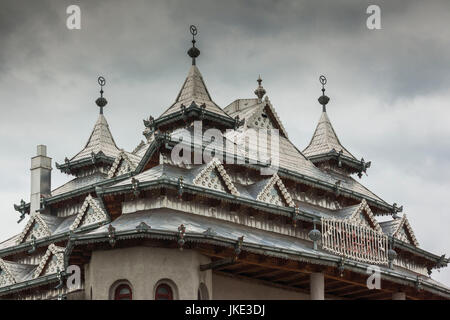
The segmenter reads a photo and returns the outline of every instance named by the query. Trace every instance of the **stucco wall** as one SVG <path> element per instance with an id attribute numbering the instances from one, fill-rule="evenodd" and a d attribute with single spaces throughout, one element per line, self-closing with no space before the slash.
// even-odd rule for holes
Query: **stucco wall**
<path id="1" fill-rule="evenodd" d="M 169 279 L 177 286 L 177 299 L 197 299 L 198 289 L 201 282 L 205 283 L 211 297 L 212 285 L 211 271 L 199 271 L 199 264 L 209 263 L 210 259 L 192 250 L 184 250 L 147 247 L 133 247 L 129 248 L 100 251 L 93 251 L 90 263 L 85 266 L 85 281 L 86 299 L 90 299 L 90 294 L 92 286 L 92 299 L 110 299 L 110 287 L 118 280 L 125 279 L 131 284 L 133 291 L 133 299 L 153 299 L 155 284 L 162 279 Z"/>
<path id="2" fill-rule="evenodd" d="M 309 300 L 309 295 L 307 294 L 289 290 L 285 290 L 280 288 L 268 286 L 249 280 L 250 281 L 237 279 L 231 277 L 214 274 L 212 275 L 213 289 L 213 299 L 217 300 L 221 299 L 226 300 L 234 299 L 241 300 L 239 299 L 248 300 L 261 300 L 265 299 L 276 300 L 295 300 L 304 299 Z"/>

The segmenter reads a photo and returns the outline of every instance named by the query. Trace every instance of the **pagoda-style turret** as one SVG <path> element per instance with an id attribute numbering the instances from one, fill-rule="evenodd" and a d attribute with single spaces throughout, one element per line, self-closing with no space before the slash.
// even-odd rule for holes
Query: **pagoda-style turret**
<path id="1" fill-rule="evenodd" d="M 232 128 L 236 125 L 236 120 L 232 118 L 217 105 L 212 99 L 209 93 L 200 71 L 196 65 L 196 59 L 200 54 L 200 50 L 195 47 L 197 31 L 196 26 L 191 26 L 190 30 L 193 37 L 192 42 L 193 46 L 188 50 L 188 54 L 192 59 L 192 64 L 188 74 L 180 91 L 176 98 L 175 102 L 156 120 L 152 117 L 143 121 L 147 129 L 143 133 L 147 136 L 149 132 L 159 129 L 163 131 L 185 125 L 196 120 L 203 120 L 213 126 L 219 128 Z"/>
<path id="2" fill-rule="evenodd" d="M 317 166 L 326 170 L 330 170 L 348 175 L 355 173 L 361 178 L 363 172 L 366 173 L 366 169 L 370 167 L 371 162 L 365 162 L 364 159 L 358 160 L 343 146 L 339 140 L 326 112 L 326 106 L 331 98 L 325 95 L 325 85 L 327 81 L 324 76 L 320 76 L 320 81 L 322 85 L 322 96 L 320 96 L 318 100 L 322 107 L 322 113 L 310 143 L 303 151 L 304 155 Z"/>
<path id="3" fill-rule="evenodd" d="M 109 167 L 114 161 L 120 151 L 115 142 L 112 135 L 107 121 L 103 113 L 103 109 L 106 105 L 107 101 L 103 96 L 103 87 L 106 83 L 104 77 L 99 77 L 98 82 L 101 87 L 100 93 L 101 95 L 96 101 L 97 106 L 101 109 L 97 121 L 85 146 L 82 150 L 70 159 L 66 158 L 64 164 L 60 164 L 56 163 L 56 167 L 65 173 L 72 174 L 78 176 L 88 175 L 91 173 L 100 171 L 104 173 L 107 173 Z"/>

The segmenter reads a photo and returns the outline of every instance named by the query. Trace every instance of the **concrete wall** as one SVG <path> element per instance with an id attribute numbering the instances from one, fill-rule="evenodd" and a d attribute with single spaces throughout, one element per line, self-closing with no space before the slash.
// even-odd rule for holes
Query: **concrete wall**
<path id="1" fill-rule="evenodd" d="M 90 299 L 92 286 L 92 299 L 110 299 L 111 288 L 119 280 L 126 280 L 131 285 L 133 292 L 133 299 L 153 299 L 155 286 L 161 279 L 169 279 L 169 285 L 175 285 L 174 295 L 176 299 L 197 299 L 200 282 L 205 284 L 211 297 L 212 283 L 211 271 L 199 271 L 199 264 L 209 263 L 210 259 L 192 250 L 185 250 L 145 247 L 133 247 L 129 248 L 93 252 L 90 263 L 85 266 L 85 293 L 86 299 Z"/>
<path id="2" fill-rule="evenodd" d="M 261 300 L 265 299 L 274 300 L 309 300 L 309 295 L 302 293 L 261 284 L 255 281 L 236 279 L 231 277 L 214 274 L 212 275 L 213 289 L 213 293 L 212 298 L 215 300 L 223 299 L 224 300 L 239 299 L 248 300 Z"/>

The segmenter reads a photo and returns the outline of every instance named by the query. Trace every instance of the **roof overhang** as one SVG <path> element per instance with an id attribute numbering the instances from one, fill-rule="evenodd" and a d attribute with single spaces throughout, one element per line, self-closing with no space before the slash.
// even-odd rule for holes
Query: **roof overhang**
<path id="1" fill-rule="evenodd" d="M 179 112 L 175 112 L 159 118 L 150 123 L 149 126 L 150 129 L 158 129 L 177 122 L 181 121 L 185 122 L 189 120 L 199 119 L 200 120 L 209 120 L 221 124 L 225 127 L 230 128 L 235 128 L 237 124 L 237 120 L 232 118 L 228 116 L 227 117 L 207 110 L 203 107 L 198 105 L 193 101 L 190 106 L 186 107 L 182 106 Z"/>
<path id="2" fill-rule="evenodd" d="M 337 153 L 335 150 L 329 151 L 331 152 L 311 156 L 307 157 L 310 161 L 316 164 L 329 161 L 333 161 L 338 163 L 341 167 L 345 167 L 347 169 L 352 173 L 360 173 L 364 172 L 367 168 L 366 163 L 345 155 Z"/>
<path id="3" fill-rule="evenodd" d="M 300 252 L 288 249 L 283 249 L 268 245 L 249 243 L 243 241 L 241 248 L 242 250 L 260 255 L 269 256 L 286 260 L 291 260 L 326 266 L 342 267 L 346 270 L 365 275 L 367 274 L 368 264 L 350 260 L 343 261 L 341 257 L 321 252 Z M 405 273 L 387 268 L 381 266 L 380 273 L 384 280 L 388 280 L 399 284 L 417 288 L 418 284 L 424 289 L 430 292 L 446 298 L 450 299 L 450 291 L 448 288 L 426 281 Z M 176 242 L 179 238 L 178 232 L 174 231 L 160 230 L 152 228 L 137 228 L 113 232 L 115 241 L 137 239 L 148 239 L 167 240 Z M 228 248 L 235 248 L 238 239 L 231 239 L 204 233 L 185 232 L 183 239 L 188 243 L 203 243 L 216 245 Z M 79 245 L 101 243 L 110 241 L 111 235 L 107 231 L 93 235 L 79 235 L 71 238 L 72 248 Z"/>
<path id="4" fill-rule="evenodd" d="M 107 156 L 101 151 L 95 154 L 90 157 L 72 161 L 66 160 L 64 164 L 55 163 L 57 169 L 58 169 L 63 173 L 69 174 L 73 174 L 79 169 L 100 164 L 113 165 L 115 158 Z"/>

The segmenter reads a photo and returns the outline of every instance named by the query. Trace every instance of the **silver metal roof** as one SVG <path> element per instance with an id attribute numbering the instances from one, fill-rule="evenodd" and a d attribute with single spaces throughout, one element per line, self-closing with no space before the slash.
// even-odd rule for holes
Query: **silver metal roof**
<path id="1" fill-rule="evenodd" d="M 303 150 L 303 154 L 307 157 L 309 157 L 328 153 L 333 150 L 337 152 L 342 151 L 344 155 L 357 160 L 346 148 L 342 146 L 335 132 L 326 112 L 322 112 L 320 119 L 310 142 L 308 146 Z"/>
<path id="2" fill-rule="evenodd" d="M 91 157 L 92 153 L 96 154 L 101 151 L 107 156 L 114 158 L 118 155 L 120 151 L 116 144 L 110 131 L 108 123 L 106 119 L 103 114 L 100 114 L 94 127 L 89 139 L 85 146 L 78 154 L 73 157 L 70 161 L 80 160 L 82 159 Z"/>
<path id="3" fill-rule="evenodd" d="M 199 106 L 205 104 L 206 110 L 226 117 L 230 117 L 214 102 L 213 102 L 200 72 L 196 65 L 192 65 L 185 81 L 175 101 L 160 117 L 163 117 L 180 111 L 180 108 L 182 104 L 187 107 L 189 107 L 193 101 Z"/>
<path id="4" fill-rule="evenodd" d="M 53 196 L 55 196 L 69 192 L 91 185 L 95 184 L 106 179 L 107 175 L 103 173 L 97 172 L 93 174 L 88 176 L 78 177 L 73 179 L 59 187 L 53 190 L 51 194 Z"/>

